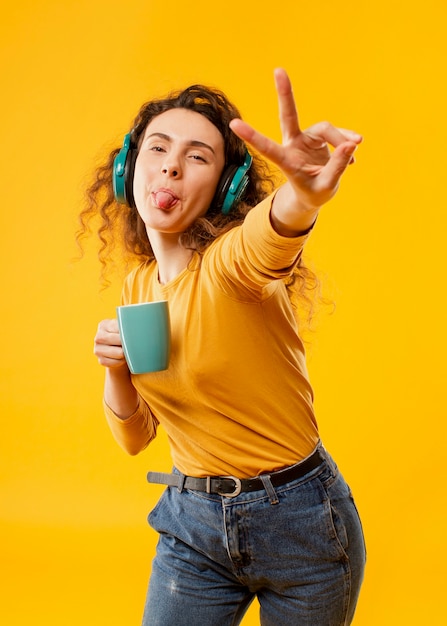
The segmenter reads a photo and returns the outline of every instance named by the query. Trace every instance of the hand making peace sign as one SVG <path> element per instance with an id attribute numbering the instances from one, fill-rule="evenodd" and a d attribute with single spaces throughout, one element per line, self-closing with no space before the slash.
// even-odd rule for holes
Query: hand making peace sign
<path id="1" fill-rule="evenodd" d="M 303 131 L 301 131 L 291 83 L 286 71 L 278 68 L 275 72 L 275 80 L 278 97 L 280 120 L 283 141 L 280 145 L 258 132 L 248 124 L 239 119 L 232 120 L 230 127 L 240 138 L 250 144 L 263 156 L 280 168 L 288 182 L 279 189 L 274 199 L 271 216 L 273 225 L 278 232 L 286 236 L 296 235 L 310 227 L 315 220 L 321 206 L 330 200 L 337 191 L 342 174 L 353 159 L 353 154 L 362 137 L 353 131 L 335 127 L 327 122 L 320 122 Z M 334 146 L 334 151 L 330 152 L 328 145 Z"/>

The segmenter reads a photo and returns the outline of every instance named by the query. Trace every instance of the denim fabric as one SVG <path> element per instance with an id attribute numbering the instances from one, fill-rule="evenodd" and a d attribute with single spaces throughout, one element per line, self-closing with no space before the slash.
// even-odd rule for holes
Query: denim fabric
<path id="1" fill-rule="evenodd" d="M 233 626 L 238 625 L 255 595 L 259 601 L 262 626 L 338 626 L 351 624 L 363 576 L 366 554 L 361 524 L 350 490 L 328 453 L 322 447 L 323 463 L 303 477 L 272 490 L 267 479 L 268 490 L 246 493 L 231 498 L 168 487 L 149 517 L 149 523 L 160 535 L 153 566 L 142 626 Z"/>

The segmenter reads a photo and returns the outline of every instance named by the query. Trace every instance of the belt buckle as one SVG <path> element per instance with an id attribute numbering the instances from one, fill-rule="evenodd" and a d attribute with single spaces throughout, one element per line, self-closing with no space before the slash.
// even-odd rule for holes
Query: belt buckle
<path id="1" fill-rule="evenodd" d="M 241 493 L 242 486 L 241 479 L 238 478 L 234 476 L 223 476 L 220 478 L 225 479 L 230 479 L 234 481 L 235 485 L 235 487 L 233 491 L 229 493 L 222 493 L 221 491 L 217 490 L 217 494 L 224 497 L 231 498 L 235 497 Z"/>

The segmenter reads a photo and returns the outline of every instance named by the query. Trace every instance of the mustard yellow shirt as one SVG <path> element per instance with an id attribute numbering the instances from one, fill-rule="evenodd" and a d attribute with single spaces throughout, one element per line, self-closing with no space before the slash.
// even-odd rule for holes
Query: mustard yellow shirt
<path id="1" fill-rule="evenodd" d="M 171 320 L 172 348 L 169 367 L 166 371 L 131 376 L 140 397 L 139 409 L 130 418 L 121 421 L 105 404 L 106 416 L 115 438 L 130 454 L 143 450 L 155 436 L 158 424 L 162 425 L 168 436 L 174 465 L 184 474 L 193 476 L 224 475 L 247 477 L 293 464 L 310 454 L 319 440 L 312 402 L 313 396 L 307 373 L 303 344 L 298 334 L 296 321 L 283 279 L 288 276 L 299 259 L 306 237 L 288 238 L 278 235 L 272 227 L 269 218 L 272 200 L 272 195 L 249 212 L 242 226 L 233 229 L 216 240 L 202 256 L 195 254 L 189 267 L 166 285 L 159 284 L 156 261 L 143 263 L 128 275 L 124 283 L 122 301 L 128 303 L 168 299 Z"/>

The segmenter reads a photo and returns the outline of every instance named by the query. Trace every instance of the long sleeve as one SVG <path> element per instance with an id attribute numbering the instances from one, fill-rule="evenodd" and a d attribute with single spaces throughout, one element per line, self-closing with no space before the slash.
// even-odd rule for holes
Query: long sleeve
<path id="1" fill-rule="evenodd" d="M 158 425 L 158 421 L 152 414 L 148 406 L 140 396 L 138 408 L 133 415 L 124 420 L 120 419 L 104 401 L 104 409 L 107 421 L 114 437 L 117 442 L 125 451 L 131 455 L 135 455 L 144 450 L 155 437 Z"/>

